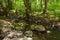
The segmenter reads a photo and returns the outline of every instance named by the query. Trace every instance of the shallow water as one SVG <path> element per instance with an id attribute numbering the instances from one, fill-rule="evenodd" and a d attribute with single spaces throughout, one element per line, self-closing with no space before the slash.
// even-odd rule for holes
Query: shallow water
<path id="1" fill-rule="evenodd" d="M 51 33 L 46 35 L 46 39 L 43 39 L 46 40 L 60 40 L 60 31 L 53 30 L 52 32 L 51 30 Z M 33 40 L 43 40 L 42 38 L 41 34 L 39 35 L 33 34 Z"/>

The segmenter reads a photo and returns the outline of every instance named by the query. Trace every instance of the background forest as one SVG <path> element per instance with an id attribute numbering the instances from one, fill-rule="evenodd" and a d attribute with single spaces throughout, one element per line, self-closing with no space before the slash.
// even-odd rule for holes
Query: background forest
<path id="1" fill-rule="evenodd" d="M 26 31 L 31 31 L 32 31 L 32 32 L 27 32 L 29 33 L 28 34 L 30 33 L 30 35 L 33 31 L 33 35 L 34 33 L 33 38 L 33 40 L 39 40 L 43 39 L 41 40 L 60 40 L 60 34 L 59 36 L 60 30 L 60 0 L 0 0 L 0 20 L 4 20 L 9 22 L 13 25 L 15 30 L 20 31 L 21 31 L 25 34 Z M 2 28 L 3 27 L 0 27 L 0 31 Z M 42 36 L 38 36 L 40 35 L 40 32 Z M 46 39 L 46 34 L 47 34 L 47 38 Z M 0 23 L 1 23 L 1 22 L 0 21 Z M 50 33 L 50 34 L 49 35 L 49 33 Z M 37 36 L 36 37 L 36 35 L 37 35 Z M 47 32 L 47 33 L 46 33 L 46 32 Z M 40 38 L 41 38 L 41 39 L 40 39 Z"/>

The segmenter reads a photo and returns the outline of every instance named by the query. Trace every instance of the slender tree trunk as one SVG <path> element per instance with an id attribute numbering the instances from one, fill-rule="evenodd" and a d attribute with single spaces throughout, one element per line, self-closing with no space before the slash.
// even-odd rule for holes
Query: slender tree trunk
<path id="1" fill-rule="evenodd" d="M 36 0 L 36 9 L 38 9 L 38 6 L 39 2 L 38 1 L 40 0 Z"/>
<path id="2" fill-rule="evenodd" d="M 42 13 L 46 13 L 48 9 L 48 0 L 45 0 L 44 6 L 45 4 L 44 12 Z"/>
<path id="3" fill-rule="evenodd" d="M 4 6 L 2 0 L 0 3 L 0 16 L 4 16 L 3 10 L 4 12 Z"/>
<path id="4" fill-rule="evenodd" d="M 6 13 L 6 18 L 9 14 L 9 12 L 12 8 L 12 0 L 7 0 L 8 4 L 7 2 L 8 6 L 7 4 L 5 15 Z"/>
<path id="5" fill-rule="evenodd" d="M 12 9 L 12 0 L 7 0 L 8 4 L 8 8 L 9 10 Z"/>
<path id="6" fill-rule="evenodd" d="M 43 6 L 42 2 L 44 1 L 40 0 L 41 10 L 42 11 Z"/>
<path id="7" fill-rule="evenodd" d="M 32 0 L 24 0 L 25 9 L 26 13 L 26 16 L 29 17 L 31 15 L 29 15 L 31 12 L 31 6 L 30 1 Z"/>
<path id="8" fill-rule="evenodd" d="M 24 0 L 25 9 L 26 13 L 26 21 L 28 25 L 27 24 L 26 29 L 28 29 L 29 31 L 30 27 L 30 22 L 29 21 L 31 10 L 31 0 Z"/>

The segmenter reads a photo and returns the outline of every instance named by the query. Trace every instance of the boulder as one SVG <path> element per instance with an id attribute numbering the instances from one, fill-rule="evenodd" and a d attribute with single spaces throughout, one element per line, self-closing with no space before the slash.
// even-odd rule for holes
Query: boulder
<path id="1" fill-rule="evenodd" d="M 11 32 L 13 27 L 14 29 L 14 26 L 12 25 L 13 24 L 8 21 L 0 19 L 0 31 L 1 29 L 0 33 L 1 31 L 1 36 L 0 37 L 4 37 L 3 38 L 8 34 L 9 34 L 10 30 Z"/>
<path id="2" fill-rule="evenodd" d="M 24 36 L 22 31 L 17 31 L 17 30 L 13 29 L 14 27 L 11 22 L 5 20 L 2 20 L 0 19 L 0 30 L 1 30 L 1 35 L 0 35 L 0 38 L 1 38 L 0 40 L 24 40 L 27 39 L 27 40 L 32 40 L 32 38 L 31 37 L 27 37 L 27 36 L 31 36 L 31 33 L 28 31 L 26 32 L 27 33 L 27 35 L 25 35 L 25 37 Z M 26 38 L 25 37 L 26 37 Z"/>

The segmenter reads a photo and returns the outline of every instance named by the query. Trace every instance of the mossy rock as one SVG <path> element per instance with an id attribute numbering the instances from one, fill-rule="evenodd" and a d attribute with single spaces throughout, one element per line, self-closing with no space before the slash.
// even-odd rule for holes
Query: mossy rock
<path id="1" fill-rule="evenodd" d="M 32 34 L 32 31 L 27 31 L 24 33 L 31 34 Z"/>
<path id="2" fill-rule="evenodd" d="M 38 30 L 43 31 L 47 30 L 45 28 L 45 26 L 41 25 L 36 25 L 35 29 Z"/>

